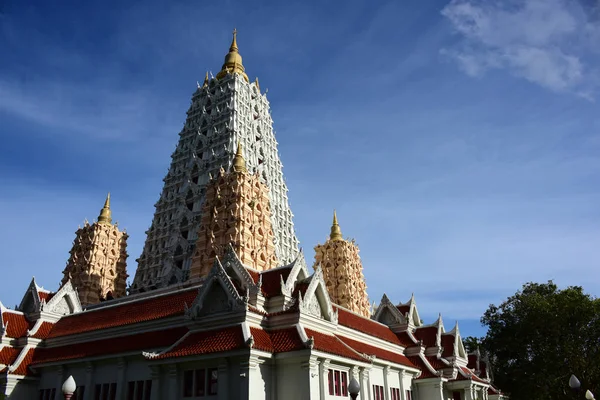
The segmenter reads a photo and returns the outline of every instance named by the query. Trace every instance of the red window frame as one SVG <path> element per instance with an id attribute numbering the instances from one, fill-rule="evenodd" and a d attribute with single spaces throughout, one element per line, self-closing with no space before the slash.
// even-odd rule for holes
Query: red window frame
<path id="1" fill-rule="evenodd" d="M 340 379 L 341 381 L 340 375 L 340 371 L 336 370 L 334 372 L 335 392 L 334 396 L 341 396 L 341 384 Z"/>
<path id="2" fill-rule="evenodd" d="M 334 386 L 333 375 L 333 371 L 334 370 L 330 369 L 328 371 L 328 379 L 329 395 L 334 395 Z"/>

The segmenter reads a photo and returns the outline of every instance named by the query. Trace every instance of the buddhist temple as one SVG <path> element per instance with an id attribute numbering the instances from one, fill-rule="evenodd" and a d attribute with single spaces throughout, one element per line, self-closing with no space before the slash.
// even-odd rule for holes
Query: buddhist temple
<path id="1" fill-rule="evenodd" d="M 77 229 L 66 267 L 54 266 L 60 285 L 51 291 L 43 288 L 33 277 L 20 303 L 11 309 L 0 303 L 0 399 L 23 400 L 62 400 L 61 384 L 71 376 L 77 385 L 72 400 L 245 399 L 250 400 L 281 400 L 333 399 L 349 397 L 348 385 L 354 378 L 360 385 L 358 400 L 498 400 L 507 398 L 493 384 L 489 361 L 478 352 L 467 354 L 456 321 L 448 331 L 441 316 L 427 325 L 420 318 L 415 298 L 407 288 L 406 302 L 384 296 L 372 307 L 363 266 L 359 253 L 360 232 L 346 232 L 359 240 L 343 238 L 344 215 L 334 213 L 328 237 L 329 221 L 323 221 L 323 244 L 316 244 L 314 255 L 305 253 L 298 245 L 266 93 L 246 75 L 235 30 L 232 42 L 216 78 L 206 74 L 202 85 L 195 85 L 187 116 L 148 229 L 142 254 L 130 268 L 134 282 L 127 288 L 127 234 L 112 220 L 118 214 L 119 198 L 108 196 L 97 220 Z"/>

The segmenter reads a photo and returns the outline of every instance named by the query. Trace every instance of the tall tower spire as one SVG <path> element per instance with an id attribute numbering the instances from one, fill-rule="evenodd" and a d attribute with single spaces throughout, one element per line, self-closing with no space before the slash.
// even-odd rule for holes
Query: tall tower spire
<path id="1" fill-rule="evenodd" d="M 87 223 L 76 231 L 76 235 L 67 264 L 63 272 L 64 276 L 61 283 L 64 284 L 70 279 L 73 285 L 77 289 L 81 303 L 85 306 L 97 303 L 101 300 L 111 296 L 115 298 L 126 295 L 126 260 L 128 256 L 126 250 L 127 233 L 120 231 L 118 227 L 112 224 L 110 205 L 110 194 L 108 194 L 97 222 L 92 224 Z"/>
<path id="2" fill-rule="evenodd" d="M 169 171 L 164 179 L 164 184 L 160 197 L 155 205 L 156 209 L 152 223 L 147 232 L 147 237 L 131 289 L 133 293 L 187 280 L 198 243 L 198 233 L 202 227 L 202 208 L 208 196 L 207 186 L 213 177 L 219 177 L 222 169 L 226 171 L 244 170 L 241 161 L 245 164 L 245 169 L 258 174 L 268 190 L 271 213 L 270 218 L 274 239 L 276 257 L 282 264 L 288 264 L 296 258 L 298 251 L 298 242 L 294 233 L 293 216 L 288 201 L 286 185 L 278 152 L 268 100 L 255 83 L 248 82 L 239 52 L 236 32 L 218 76 L 199 88 L 194 85 L 194 92 L 183 129 L 179 134 L 179 142 L 173 154 Z"/>
<path id="3" fill-rule="evenodd" d="M 103 208 L 101 210 L 100 214 L 98 218 L 98 223 L 104 223 L 111 224 L 112 222 L 112 215 L 110 207 L 110 191 L 107 195 Z"/>
<path id="4" fill-rule="evenodd" d="M 366 290 L 366 285 L 363 273 L 362 263 L 360 259 L 358 246 L 352 241 L 343 240 L 335 210 L 329 239 L 324 244 L 315 246 L 315 258 L 314 269 L 320 264 L 327 289 L 332 302 L 366 317 L 370 317 L 371 309 Z"/>

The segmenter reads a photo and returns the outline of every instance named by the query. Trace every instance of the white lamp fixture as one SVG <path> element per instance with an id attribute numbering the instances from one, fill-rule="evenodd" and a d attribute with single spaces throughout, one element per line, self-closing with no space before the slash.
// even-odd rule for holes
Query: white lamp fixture
<path id="1" fill-rule="evenodd" d="M 348 387 L 348 391 L 352 399 L 356 399 L 358 395 L 360 392 L 360 385 L 358 381 L 353 377 L 350 380 Z"/>
<path id="2" fill-rule="evenodd" d="M 569 380 L 569 385 L 571 389 L 578 389 L 581 387 L 581 383 L 580 382 L 575 375 L 571 375 L 570 379 Z"/>
<path id="3" fill-rule="evenodd" d="M 76 383 L 73 377 L 69 376 L 62 386 L 62 392 L 66 400 L 69 400 L 72 396 L 76 389 Z"/>
<path id="4" fill-rule="evenodd" d="M 595 400 L 593 393 L 589 390 L 587 390 L 585 394 L 585 398 L 588 400 Z"/>

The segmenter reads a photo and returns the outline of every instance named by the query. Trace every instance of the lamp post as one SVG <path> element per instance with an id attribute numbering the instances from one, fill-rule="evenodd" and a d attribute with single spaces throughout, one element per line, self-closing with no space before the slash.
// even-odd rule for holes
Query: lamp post
<path id="1" fill-rule="evenodd" d="M 349 383 L 348 387 L 348 391 L 352 400 L 356 400 L 360 391 L 360 385 L 358 381 L 353 377 L 352 377 Z"/>
<path id="2" fill-rule="evenodd" d="M 73 377 L 69 376 L 62 386 L 62 391 L 65 400 L 70 400 L 74 393 L 76 389 L 76 383 Z"/>
<path id="3" fill-rule="evenodd" d="M 569 380 L 569 387 L 574 390 L 579 391 L 581 387 L 581 383 L 575 375 L 571 375 L 571 376 Z M 586 390 L 585 394 L 585 398 L 588 400 L 595 400 L 594 394 L 589 390 Z"/>

